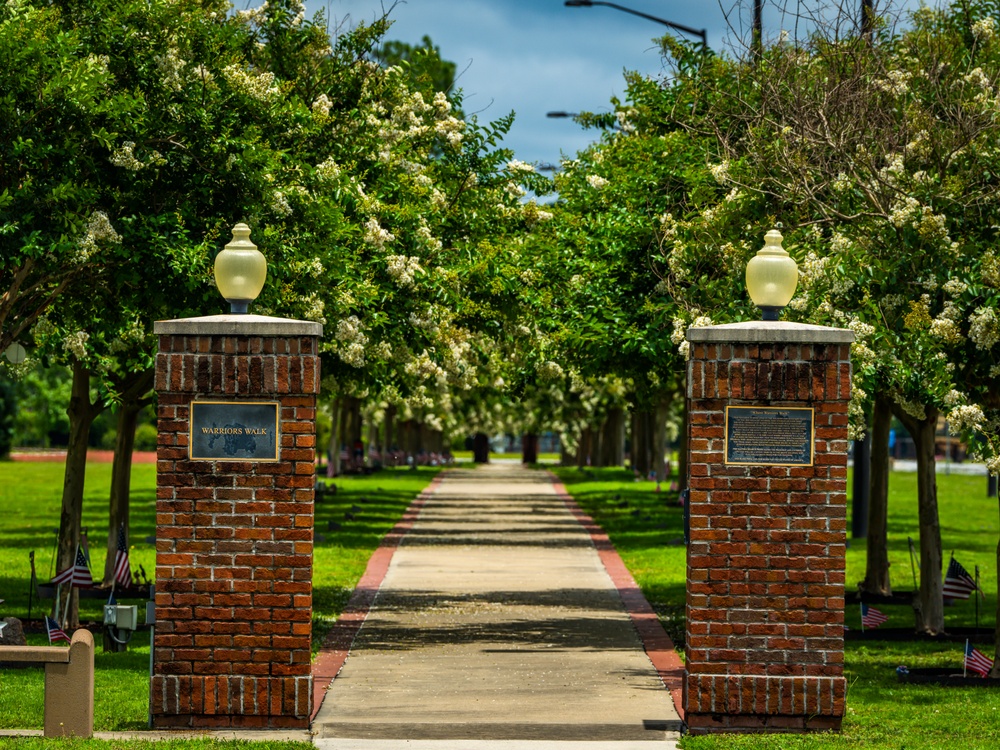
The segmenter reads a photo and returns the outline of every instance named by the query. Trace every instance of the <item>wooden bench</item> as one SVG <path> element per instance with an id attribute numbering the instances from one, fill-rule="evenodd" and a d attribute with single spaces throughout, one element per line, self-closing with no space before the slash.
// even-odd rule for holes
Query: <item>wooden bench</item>
<path id="1" fill-rule="evenodd" d="M 0 663 L 45 664 L 44 737 L 72 737 L 91 738 L 93 733 L 94 699 L 94 638 L 87 629 L 79 629 L 74 632 L 69 648 L 54 646 L 0 646 Z"/>

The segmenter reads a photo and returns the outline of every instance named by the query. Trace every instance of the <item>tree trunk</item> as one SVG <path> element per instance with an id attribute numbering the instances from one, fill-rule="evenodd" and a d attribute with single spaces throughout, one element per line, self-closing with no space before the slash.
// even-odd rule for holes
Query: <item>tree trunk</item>
<path id="1" fill-rule="evenodd" d="M 538 464 L 538 435 L 534 433 L 527 433 L 522 436 L 522 463 L 527 464 Z"/>
<path id="2" fill-rule="evenodd" d="M 893 411 L 910 433 L 914 441 L 917 454 L 919 534 L 920 550 L 920 586 L 917 613 L 917 632 L 935 635 L 944 632 L 943 590 L 942 569 L 943 557 L 937 498 L 935 454 L 935 437 L 938 413 L 936 409 L 926 407 L 926 419 L 916 420 L 894 404 Z"/>
<path id="3" fill-rule="evenodd" d="M 595 428 L 591 428 L 590 433 L 590 441 L 591 449 L 588 454 L 590 465 L 594 467 L 599 467 L 603 466 L 603 447 L 605 432 L 605 426 L 607 423 L 607 415 L 604 420 Z"/>
<path id="4" fill-rule="evenodd" d="M 331 429 L 329 442 L 327 452 L 327 477 L 332 478 L 340 475 L 341 415 L 341 399 L 338 398 L 333 400 L 331 411 Z"/>
<path id="5" fill-rule="evenodd" d="M 601 431 L 601 441 L 600 460 L 602 466 L 615 467 L 621 467 L 624 463 L 624 410 L 616 407 L 609 410 Z"/>
<path id="6" fill-rule="evenodd" d="M 647 477 L 651 469 L 650 460 L 651 456 L 650 445 L 650 428 L 649 411 L 637 411 L 632 412 L 631 449 L 630 455 L 632 469 L 636 475 L 643 479 Z"/>
<path id="7" fill-rule="evenodd" d="M 868 532 L 871 485 L 871 461 L 872 431 L 868 428 L 866 436 L 862 439 L 853 441 L 854 450 L 852 492 L 852 521 L 851 534 L 852 538 L 865 538 Z"/>
<path id="8" fill-rule="evenodd" d="M 560 435 L 560 465 L 564 467 L 574 466 L 577 462 L 577 457 L 579 450 L 579 446 L 576 452 L 570 451 L 567 446 L 567 442 L 564 435 Z"/>
<path id="9" fill-rule="evenodd" d="M 654 413 L 654 425 L 652 431 L 652 468 L 656 473 L 656 481 L 660 484 L 669 481 L 669 462 L 667 458 L 668 447 L 667 440 L 667 423 L 670 407 L 670 399 L 662 399 L 658 404 Z"/>
<path id="10" fill-rule="evenodd" d="M 484 464 L 489 462 L 489 440 L 487 434 L 479 432 L 475 434 L 473 440 L 473 446 L 474 462 L 478 464 Z"/>
<path id="11" fill-rule="evenodd" d="M 1000 678 L 1000 595 L 998 595 L 996 613 L 995 638 L 995 649 L 993 666 L 989 675 L 992 678 Z M 996 555 L 997 557 L 997 568 L 1000 572 L 1000 543 L 998 543 Z M 978 593 L 973 593 L 973 596 L 978 596 Z M 1000 583 L 997 587 L 1000 588 Z"/>
<path id="12" fill-rule="evenodd" d="M 391 457 L 394 445 L 394 420 L 396 411 L 395 407 L 390 405 L 386 407 L 384 423 L 383 460 L 384 465 L 389 466 L 395 466 L 395 462 Z"/>
<path id="13" fill-rule="evenodd" d="M 578 468 L 584 468 L 590 464 L 591 441 L 592 429 L 588 426 L 581 431 L 576 458 Z"/>
<path id="14" fill-rule="evenodd" d="M 70 402 L 67 410 L 70 426 L 69 442 L 64 473 L 64 484 L 62 498 L 56 571 L 60 572 L 73 565 L 80 536 L 89 431 L 93 421 L 104 407 L 100 402 L 92 403 L 90 399 L 90 370 L 75 358 L 72 363 L 72 386 Z M 70 596 L 68 612 L 64 625 L 69 628 L 75 628 L 79 626 L 78 595 L 75 587 L 66 593 L 64 586 L 63 596 Z M 66 605 L 54 600 L 54 617 L 59 621 Z"/>
<path id="15" fill-rule="evenodd" d="M 109 522 L 103 583 L 109 587 L 113 582 L 119 528 L 124 527 L 126 546 L 129 542 L 129 507 L 132 459 L 138 415 L 150 401 L 143 398 L 152 386 L 153 374 L 152 370 L 134 374 L 125 380 L 125 387 L 119 412 L 109 502 Z"/>
<path id="16" fill-rule="evenodd" d="M 875 396 L 873 416 L 871 448 L 870 489 L 868 512 L 866 575 L 859 588 L 866 592 L 887 595 L 891 594 L 890 573 L 887 546 L 889 461 L 889 435 L 892 415 L 889 398 L 879 391 Z"/>

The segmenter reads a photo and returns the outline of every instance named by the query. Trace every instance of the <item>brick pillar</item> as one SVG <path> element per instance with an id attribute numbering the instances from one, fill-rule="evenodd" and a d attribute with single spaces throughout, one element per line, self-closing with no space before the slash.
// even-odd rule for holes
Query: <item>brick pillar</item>
<path id="1" fill-rule="evenodd" d="M 318 339 L 322 331 L 320 324 L 243 315 L 230 315 L 155 323 L 160 345 L 156 365 L 158 424 L 156 606 L 151 707 L 155 727 L 307 727 L 312 703 L 311 642 L 316 396 L 319 390 Z M 214 429 L 219 436 L 207 442 Z"/>
<path id="2" fill-rule="evenodd" d="M 684 704 L 690 733 L 839 729 L 844 711 L 843 642 L 846 531 L 847 416 L 851 374 L 849 355 L 851 331 L 787 323 L 756 322 L 689 329 L 692 355 L 688 365 L 690 530 L 687 565 L 686 670 Z"/>

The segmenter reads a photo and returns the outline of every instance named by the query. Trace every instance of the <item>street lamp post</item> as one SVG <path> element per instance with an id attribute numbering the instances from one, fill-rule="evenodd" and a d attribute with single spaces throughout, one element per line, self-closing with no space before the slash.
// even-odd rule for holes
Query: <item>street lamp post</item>
<path id="1" fill-rule="evenodd" d="M 697 30 L 691 27 L 676 23 L 629 8 L 610 2 L 604 2 L 600 0 L 565 0 L 565 7 L 583 7 L 604 6 L 612 8 L 662 24 L 677 31 L 700 37 L 702 44 L 703 51 L 708 51 L 706 29 Z"/>

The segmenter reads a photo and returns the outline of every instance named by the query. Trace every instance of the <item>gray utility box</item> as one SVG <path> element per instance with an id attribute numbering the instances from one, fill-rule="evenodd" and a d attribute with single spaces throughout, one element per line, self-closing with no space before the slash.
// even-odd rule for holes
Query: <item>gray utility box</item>
<path id="1" fill-rule="evenodd" d="M 114 627 L 120 630 L 136 630 L 138 619 L 136 605 L 105 605 L 104 610 L 104 625 Z"/>

